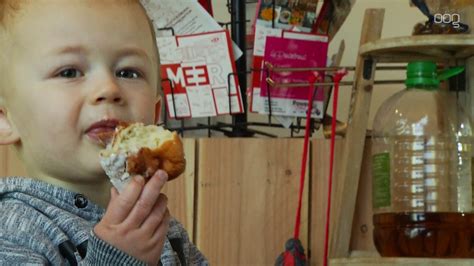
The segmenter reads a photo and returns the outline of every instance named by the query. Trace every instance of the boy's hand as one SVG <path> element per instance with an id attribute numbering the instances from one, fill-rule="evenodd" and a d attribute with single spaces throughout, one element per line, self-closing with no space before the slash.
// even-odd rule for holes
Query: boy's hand
<path id="1" fill-rule="evenodd" d="M 135 176 L 120 195 L 115 188 L 112 188 L 112 196 L 106 211 L 102 219 L 94 228 L 95 234 L 101 239 L 132 256 L 150 265 L 157 265 L 159 261 L 165 239 L 168 231 L 170 216 L 167 206 L 167 197 L 160 192 L 168 178 L 167 173 L 159 169 L 152 178 L 145 184 L 144 178 L 140 176 Z"/>

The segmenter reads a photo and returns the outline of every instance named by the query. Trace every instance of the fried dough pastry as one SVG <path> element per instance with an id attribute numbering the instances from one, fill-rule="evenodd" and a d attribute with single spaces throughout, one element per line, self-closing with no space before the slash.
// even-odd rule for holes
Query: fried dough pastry
<path id="1" fill-rule="evenodd" d="M 100 164 L 115 187 L 120 191 L 124 188 L 132 176 L 137 175 L 142 175 L 147 180 L 152 177 L 157 170 L 161 169 L 167 172 L 170 180 L 174 179 L 184 172 L 186 163 L 184 153 L 182 141 L 176 133 L 154 125 L 144 125 L 141 123 L 128 124 L 120 124 L 116 129 L 112 139 L 100 153 Z"/>

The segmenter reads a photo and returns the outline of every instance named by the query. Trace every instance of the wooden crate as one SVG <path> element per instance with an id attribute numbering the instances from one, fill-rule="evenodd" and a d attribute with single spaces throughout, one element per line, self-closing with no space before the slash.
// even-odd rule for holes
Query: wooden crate
<path id="1" fill-rule="evenodd" d="M 198 158 L 199 162 L 198 177 L 196 242 L 198 246 L 208 257 L 211 264 L 218 265 L 274 265 L 276 259 L 280 252 L 284 251 L 284 244 L 288 238 L 292 237 L 293 232 L 299 185 L 298 179 L 303 146 L 303 139 L 227 139 L 200 139 L 198 146 Z M 306 248 L 308 244 L 308 184 L 303 201 L 301 239 Z"/>
<path id="2" fill-rule="evenodd" d="M 310 232 L 310 239 L 311 265 L 323 265 L 325 230 L 327 202 L 328 188 L 329 165 L 330 143 L 328 140 L 316 139 L 311 141 L 311 190 L 310 219 L 311 223 Z M 339 163 L 343 146 L 342 140 L 337 140 L 335 147 L 335 162 L 334 169 L 337 170 L 340 165 Z"/>

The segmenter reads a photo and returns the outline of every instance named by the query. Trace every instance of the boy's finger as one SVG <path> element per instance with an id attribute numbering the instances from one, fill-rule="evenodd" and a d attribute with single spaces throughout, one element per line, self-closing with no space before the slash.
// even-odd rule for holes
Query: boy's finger
<path id="1" fill-rule="evenodd" d="M 161 190 L 165 184 L 169 176 L 162 170 L 158 170 L 150 179 L 145 186 L 140 196 L 135 205 L 128 216 L 124 222 L 134 227 L 138 228 L 148 216 L 153 208 L 160 194 Z"/>
<path id="2" fill-rule="evenodd" d="M 137 201 L 142 191 L 145 182 L 143 176 L 134 176 L 130 182 L 120 194 L 113 196 L 110 202 L 106 212 L 103 219 L 106 219 L 109 223 L 117 224 L 123 222 L 129 214 L 133 208 Z"/>
<path id="3" fill-rule="evenodd" d="M 157 242 L 162 245 L 167 234 L 169 229 L 169 225 L 171 217 L 171 216 L 168 210 L 165 211 L 164 217 L 162 221 L 155 231 L 152 236 L 152 242 Z"/>
<path id="4" fill-rule="evenodd" d="M 116 188 L 114 187 L 112 187 L 111 190 L 111 200 L 114 200 L 119 194 Z"/>
<path id="5" fill-rule="evenodd" d="M 115 188 L 113 186 L 110 191 L 111 195 L 111 199 L 110 200 L 108 203 L 106 210 L 110 210 L 111 208 L 112 203 L 117 196 L 118 193 L 117 193 Z M 107 211 L 104 215 L 103 219 L 106 219 Z"/>
<path id="6" fill-rule="evenodd" d="M 163 220 L 167 211 L 168 211 L 167 204 L 168 200 L 165 194 L 160 194 L 153 208 L 148 216 L 139 229 L 145 231 L 148 235 L 152 235 Z"/>

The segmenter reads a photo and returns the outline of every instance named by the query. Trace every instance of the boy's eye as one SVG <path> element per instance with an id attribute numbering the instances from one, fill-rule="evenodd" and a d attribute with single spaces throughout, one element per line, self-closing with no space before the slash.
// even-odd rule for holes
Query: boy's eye
<path id="1" fill-rule="evenodd" d="M 59 72 L 58 76 L 64 78 L 77 78 L 83 76 L 83 75 L 79 70 L 72 68 L 68 68 L 70 69 L 61 70 L 63 71 Z"/>
<path id="2" fill-rule="evenodd" d="M 136 79 L 141 77 L 141 74 L 137 71 L 130 69 L 123 69 L 125 70 L 121 70 L 117 72 L 116 71 L 116 76 L 120 78 L 131 79 Z"/>

